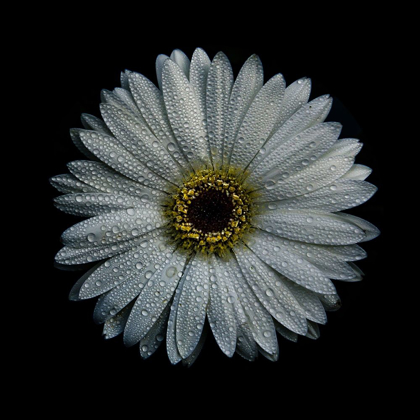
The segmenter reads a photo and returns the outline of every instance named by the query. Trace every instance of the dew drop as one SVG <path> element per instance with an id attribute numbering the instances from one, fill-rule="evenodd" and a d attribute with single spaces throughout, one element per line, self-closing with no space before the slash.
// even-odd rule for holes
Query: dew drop
<path id="1" fill-rule="evenodd" d="M 274 180 L 268 180 L 264 185 L 266 189 L 270 190 L 271 189 L 275 187 L 276 183 L 276 181 Z"/>
<path id="2" fill-rule="evenodd" d="M 266 295 L 270 297 L 274 295 L 274 293 L 272 289 L 268 289 L 265 291 Z"/>
<path id="3" fill-rule="evenodd" d="M 90 233 L 89 235 L 88 233 L 87 240 L 90 242 L 94 242 L 96 239 L 96 235 L 94 233 Z"/>
<path id="4" fill-rule="evenodd" d="M 177 272 L 177 268 L 172 266 L 173 267 L 169 267 L 166 271 L 166 275 L 169 279 L 170 278 L 174 277 Z"/>

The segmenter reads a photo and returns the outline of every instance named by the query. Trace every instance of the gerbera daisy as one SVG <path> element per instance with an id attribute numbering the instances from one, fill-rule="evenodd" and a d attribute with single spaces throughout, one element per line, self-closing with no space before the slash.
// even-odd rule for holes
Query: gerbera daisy
<path id="1" fill-rule="evenodd" d="M 229 358 L 236 352 L 246 359 L 254 360 L 260 353 L 272 361 L 278 358 L 277 333 L 295 342 L 299 335 L 314 338 L 319 336 L 318 325 L 326 322 L 326 311 L 339 309 L 340 300 L 332 280 L 357 281 L 363 276 L 354 263 L 367 255 L 358 243 L 375 238 L 380 233 L 371 223 L 342 211 L 362 204 L 374 194 L 376 187 L 365 181 L 372 170 L 354 161 L 362 146 L 356 138 L 340 138 L 341 124 L 325 121 L 332 105 L 332 99 L 328 94 L 309 101 L 312 81 L 305 77 L 287 86 L 280 73 L 264 83 L 262 63 L 255 54 L 246 61 L 235 79 L 229 59 L 220 51 L 212 60 L 198 47 L 190 60 L 181 50 L 174 50 L 170 57 L 161 54 L 156 59 L 157 86 L 138 72 L 126 71 L 121 74 L 121 87 L 102 92 L 101 118 L 82 114 L 83 129 L 71 129 L 71 138 L 88 159 L 68 163 L 69 173 L 53 177 L 50 182 L 63 194 L 55 199 L 56 206 L 65 212 L 86 218 L 65 231 L 62 236 L 63 248 L 56 254 L 56 262 L 66 265 L 93 264 L 74 286 L 69 296 L 73 301 L 98 297 L 93 320 L 104 325 L 103 333 L 107 339 L 122 334 L 126 346 L 139 344 L 141 357 L 147 358 L 165 341 L 170 362 L 191 364 L 199 353 L 209 329 L 221 349 Z"/>

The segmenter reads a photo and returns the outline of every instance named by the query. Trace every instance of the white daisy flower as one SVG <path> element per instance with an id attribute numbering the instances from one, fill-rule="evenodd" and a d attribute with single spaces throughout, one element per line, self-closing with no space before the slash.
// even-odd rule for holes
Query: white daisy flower
<path id="1" fill-rule="evenodd" d="M 159 55 L 156 62 L 157 86 L 138 72 L 126 71 L 121 75 L 121 87 L 102 92 L 101 119 L 86 114 L 82 116 L 83 129 L 71 129 L 71 138 L 88 159 L 71 162 L 68 167 L 70 173 L 53 177 L 50 182 L 63 194 L 55 199 L 56 206 L 65 212 L 86 218 L 65 231 L 62 236 L 63 248 L 56 254 L 56 262 L 65 265 L 93 263 L 93 267 L 76 283 L 70 294 L 71 300 L 97 299 L 93 320 L 104 325 L 103 333 L 107 339 L 122 334 L 126 346 L 139 344 L 141 357 L 147 358 L 164 342 L 170 362 L 191 364 L 200 352 L 209 329 L 220 348 L 229 358 L 236 352 L 247 360 L 253 360 L 260 354 L 274 361 L 278 356 L 277 334 L 294 341 L 300 336 L 319 337 L 318 325 L 327 322 L 326 311 L 339 309 L 340 300 L 332 280 L 353 282 L 361 279 L 362 273 L 353 263 L 367 256 L 358 243 L 372 239 L 379 234 L 378 229 L 368 222 L 342 211 L 363 204 L 375 193 L 376 187 L 365 181 L 372 170 L 354 161 L 362 146 L 356 138 L 340 138 L 341 124 L 325 121 L 332 105 L 332 98 L 326 95 L 310 100 L 311 80 L 303 78 L 287 86 L 280 73 L 264 83 L 262 63 L 255 54 L 246 61 L 235 79 L 228 58 L 220 51 L 212 60 L 198 47 L 190 60 L 181 50 L 174 50 L 170 57 Z"/>

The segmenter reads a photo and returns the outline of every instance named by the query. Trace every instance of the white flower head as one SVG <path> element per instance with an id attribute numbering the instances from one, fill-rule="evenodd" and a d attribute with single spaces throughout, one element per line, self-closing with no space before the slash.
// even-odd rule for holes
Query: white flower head
<path id="1" fill-rule="evenodd" d="M 362 204 L 374 194 L 377 188 L 365 180 L 372 170 L 354 161 L 362 146 L 356 138 L 340 138 L 341 124 L 326 121 L 333 100 L 328 94 L 309 101 L 311 82 L 305 77 L 287 86 L 280 73 L 264 83 L 262 63 L 255 54 L 246 61 L 235 80 L 229 59 L 221 52 L 212 59 L 199 47 L 190 59 L 181 51 L 175 50 L 170 57 L 159 55 L 156 61 L 157 86 L 139 73 L 125 71 L 121 76 L 121 87 L 102 92 L 101 119 L 86 114 L 82 116 L 83 129 L 71 129 L 71 138 L 88 159 L 71 162 L 68 167 L 70 173 L 53 177 L 50 182 L 63 194 L 54 201 L 59 210 L 86 218 L 65 231 L 62 236 L 63 247 L 56 255 L 56 262 L 66 265 L 93 263 L 93 267 L 76 283 L 69 296 L 74 300 L 98 298 L 93 320 L 104 325 L 104 336 L 110 338 L 122 334 L 125 345 L 139 344 L 141 357 L 147 358 L 164 342 L 170 362 L 191 364 L 200 352 L 207 330 L 211 330 L 220 349 L 230 358 L 236 352 L 249 361 L 261 354 L 271 360 L 278 360 L 278 334 L 295 342 L 299 335 L 317 339 L 320 325 L 326 322 L 326 311 L 339 309 L 340 301 L 332 280 L 353 282 L 361 279 L 361 272 L 354 263 L 367 255 L 358 243 L 372 239 L 379 234 L 378 229 L 366 221 L 342 211 Z"/>

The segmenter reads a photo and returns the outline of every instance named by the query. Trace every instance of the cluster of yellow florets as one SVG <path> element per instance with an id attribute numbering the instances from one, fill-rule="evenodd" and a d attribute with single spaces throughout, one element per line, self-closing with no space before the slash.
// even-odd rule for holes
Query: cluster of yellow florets
<path id="1" fill-rule="evenodd" d="M 228 171 L 205 169 L 193 173 L 172 196 L 171 200 L 167 205 L 167 215 L 170 220 L 171 236 L 185 249 L 189 249 L 206 253 L 216 253 L 222 255 L 235 244 L 250 227 L 251 210 L 251 198 L 245 187 L 238 181 L 233 170 Z"/>

